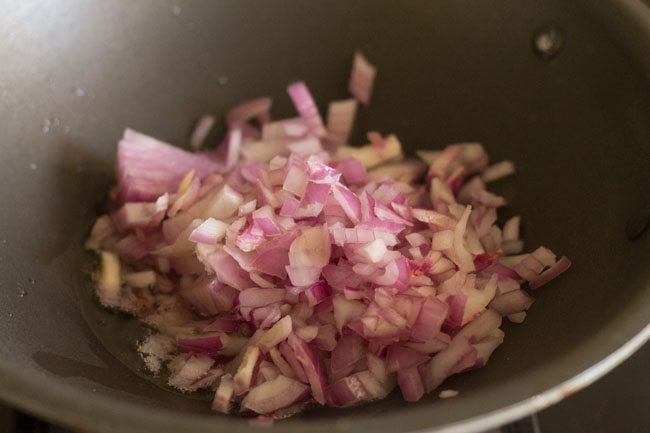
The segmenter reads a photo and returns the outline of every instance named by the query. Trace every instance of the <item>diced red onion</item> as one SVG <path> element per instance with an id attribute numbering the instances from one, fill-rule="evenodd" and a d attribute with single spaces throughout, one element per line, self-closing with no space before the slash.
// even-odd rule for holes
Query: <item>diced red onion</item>
<path id="1" fill-rule="evenodd" d="M 473 320 L 464 326 L 454 337 L 464 337 L 471 343 L 478 342 L 500 327 L 502 322 L 501 315 L 494 310 L 490 309 L 487 309 Z"/>
<path id="2" fill-rule="evenodd" d="M 273 363 L 278 369 L 280 373 L 288 377 L 294 378 L 296 376 L 290 365 L 286 362 L 276 347 L 272 347 L 268 353 Z"/>
<path id="3" fill-rule="evenodd" d="M 327 141 L 333 145 L 332 150 L 341 145 L 347 144 L 353 127 L 357 108 L 357 101 L 353 99 L 339 101 L 334 101 L 329 104 L 327 119 Z"/>
<path id="4" fill-rule="evenodd" d="M 451 375 L 483 366 L 503 340 L 502 315 L 519 324 L 534 300 L 520 286 L 527 281 L 535 289 L 567 269 L 571 262 L 543 247 L 524 255 L 519 216 L 506 221 L 502 231 L 497 225 L 497 208 L 505 204 L 505 199 L 486 190 L 486 183 L 515 172 L 509 160 L 489 166 L 486 150 L 479 143 L 458 143 L 439 151 L 418 152 L 424 162 L 405 158 L 397 136 L 368 131 L 369 144 L 356 148 L 348 143 L 358 102 L 369 103 L 376 69 L 357 53 L 349 85 L 355 99 L 331 103 L 326 131 L 314 99 L 303 82 L 292 83 L 287 89 L 300 117 L 271 121 L 271 99 L 261 98 L 243 103 L 227 113 L 227 135 L 217 150 L 194 155 L 128 129 L 118 145 L 117 185 L 111 193 L 117 212 L 99 217 L 85 246 L 101 254 L 101 268 L 97 276 L 97 294 L 102 304 L 137 316 L 169 343 L 155 351 L 151 343 L 138 348 L 150 370 L 158 372 L 166 361 L 171 385 L 185 391 L 217 386 L 212 408 L 227 413 L 233 403 L 266 419 L 291 415 L 312 401 L 333 406 L 347 406 L 383 398 L 398 384 L 406 401 L 416 401 Z M 213 126 L 214 118 L 202 117 L 189 144 L 199 147 Z"/>
<path id="5" fill-rule="evenodd" d="M 233 377 L 235 394 L 238 395 L 242 395 L 248 391 L 253 381 L 253 377 L 260 358 L 260 349 L 256 346 L 248 346 L 245 351 L 240 365 Z"/>
<path id="6" fill-rule="evenodd" d="M 477 351 L 477 360 L 474 367 L 481 367 L 486 365 L 491 355 L 498 346 L 501 345 L 504 339 L 504 332 L 497 328 L 492 331 L 492 333 L 480 341 L 474 344 Z"/>
<path id="7" fill-rule="evenodd" d="M 571 261 L 567 257 L 563 256 L 553 265 L 550 268 L 543 272 L 538 276 L 530 280 L 530 289 L 536 289 L 554 279 L 569 268 L 571 265 Z"/>
<path id="8" fill-rule="evenodd" d="M 309 303 L 309 305 L 313 306 L 318 304 L 330 296 L 331 296 L 331 290 L 326 284 L 322 283 L 317 283 L 306 289 L 304 293 Z"/>
<path id="9" fill-rule="evenodd" d="M 194 170 L 197 177 L 202 178 L 220 168 L 219 164 L 211 159 L 201 155 L 188 152 L 127 128 L 122 138 L 118 144 L 117 169 L 118 187 L 118 196 L 121 201 L 145 201 L 154 199 L 167 192 L 173 192 L 181 180 L 189 171 Z"/>
<path id="10" fill-rule="evenodd" d="M 515 167 L 513 161 L 503 161 L 492 165 L 486 168 L 481 175 L 482 180 L 485 182 L 492 182 L 515 173 Z"/>
<path id="11" fill-rule="evenodd" d="M 268 414 L 289 406 L 307 397 L 309 390 L 307 386 L 295 380 L 285 376 L 279 375 L 274 379 L 264 383 L 250 390 L 241 403 L 242 408 L 247 409 L 259 414 Z"/>
<path id="12" fill-rule="evenodd" d="M 285 316 L 274 324 L 272 327 L 265 332 L 258 342 L 258 346 L 262 349 L 267 351 L 286 339 L 292 330 L 292 322 L 290 316 Z"/>
<path id="13" fill-rule="evenodd" d="M 287 91 L 292 100 L 297 111 L 307 124 L 314 135 L 321 137 L 325 135 L 325 130 L 321 116 L 311 94 L 304 82 L 297 82 L 290 85 L 287 89 Z"/>
<path id="14" fill-rule="evenodd" d="M 334 370 L 342 370 L 353 365 L 365 356 L 363 341 L 360 337 L 354 334 L 348 334 L 342 336 L 338 341 L 332 352 L 331 363 L 331 368 Z"/>
<path id="15" fill-rule="evenodd" d="M 368 62 L 360 52 L 356 52 L 354 58 L 351 74 L 349 80 L 348 89 L 353 96 L 361 103 L 366 106 L 369 104 L 372 93 L 376 72 L 376 68 Z"/>
<path id="16" fill-rule="evenodd" d="M 151 287 L 155 285 L 157 280 L 157 277 L 155 272 L 151 270 L 147 271 L 144 271 L 125 274 L 123 278 L 124 283 L 132 287 L 139 288 L 144 288 Z"/>
<path id="17" fill-rule="evenodd" d="M 336 328 L 331 324 L 326 324 L 318 327 L 318 332 L 314 340 L 316 347 L 324 351 L 332 351 L 335 347 L 337 343 L 336 337 L 337 335 Z"/>
<path id="18" fill-rule="evenodd" d="M 405 401 L 414 402 L 419 400 L 424 394 L 424 385 L 418 369 L 414 367 L 409 368 L 397 371 L 397 380 L 403 397 Z"/>
<path id="19" fill-rule="evenodd" d="M 177 359 L 177 367 L 175 368 L 170 364 L 171 373 L 169 377 L 169 384 L 183 391 L 187 392 L 194 391 L 207 385 L 201 380 L 206 378 L 209 374 L 210 369 L 215 361 L 209 357 L 200 355 L 185 357 L 181 354 Z"/>
<path id="20" fill-rule="evenodd" d="M 273 289 L 269 288 L 250 288 L 240 291 L 239 296 L 239 305 L 246 307 L 260 307 L 283 301 L 286 293 L 285 289 L 277 288 Z"/>
<path id="21" fill-rule="evenodd" d="M 269 115 L 272 103 L 271 98 L 266 97 L 247 101 L 229 110 L 226 116 L 226 122 L 230 128 L 238 127 L 242 124 L 252 119 L 257 118 L 261 120 L 261 123 L 266 123 L 270 120 Z"/>
<path id="22" fill-rule="evenodd" d="M 534 300 L 522 290 L 516 290 L 500 295 L 492 300 L 490 307 L 501 314 L 502 316 L 506 316 L 515 313 L 527 310 L 532 304 Z"/>
<path id="23" fill-rule="evenodd" d="M 449 336 L 442 332 L 434 336 L 423 342 L 418 342 L 412 341 L 405 344 L 405 346 L 425 354 L 433 354 L 441 351 L 448 347 L 450 340 Z"/>
<path id="24" fill-rule="evenodd" d="M 368 172 L 368 177 L 373 180 L 380 180 L 388 178 L 397 181 L 408 183 L 412 183 L 420 179 L 426 171 L 427 167 L 425 164 L 417 160 L 404 160 L 406 161 L 385 164 L 373 169 Z"/>
<path id="25" fill-rule="evenodd" d="M 318 334 L 318 327 L 314 325 L 305 326 L 295 329 L 295 333 L 299 338 L 308 343 L 314 340 Z"/>
<path id="26" fill-rule="evenodd" d="M 236 320 L 232 319 L 217 319 L 211 323 L 203 328 L 203 332 L 211 332 L 234 333 L 238 333 L 242 327 L 242 323 Z"/>
<path id="27" fill-rule="evenodd" d="M 454 232 L 451 230 L 441 230 L 432 234 L 431 249 L 439 251 L 448 250 L 446 249 L 452 248 L 454 241 Z"/>
<path id="28" fill-rule="evenodd" d="M 303 367 L 311 388 L 312 396 L 318 403 L 325 404 L 327 384 L 320 362 L 308 344 L 298 337 L 292 334 L 288 338 L 288 342 L 294 353 L 297 360 Z"/>
<path id="29" fill-rule="evenodd" d="M 194 229 L 190 235 L 189 240 L 196 243 L 215 244 L 222 240 L 224 237 L 228 226 L 222 221 L 216 220 L 213 218 L 208 218 L 195 229 Z"/>
<path id="30" fill-rule="evenodd" d="M 193 131 L 189 142 L 190 146 L 193 150 L 197 150 L 201 148 L 213 126 L 216 120 L 213 116 L 207 115 L 202 115 L 199 119 Z"/>
<path id="31" fill-rule="evenodd" d="M 533 257 L 541 263 L 546 267 L 552 267 L 556 262 L 556 255 L 551 251 L 545 247 L 541 246 L 534 251 L 531 255 Z"/>
<path id="32" fill-rule="evenodd" d="M 337 381 L 330 386 L 330 396 L 333 405 L 341 407 L 348 407 L 365 401 L 369 401 L 382 398 L 387 394 L 386 388 L 368 371 L 362 371 L 346 377 Z"/>
<path id="33" fill-rule="evenodd" d="M 115 227 L 120 231 L 124 231 L 135 228 L 142 227 L 156 226 L 160 224 L 167 210 L 169 203 L 169 195 L 166 193 L 157 198 L 156 202 L 148 203 L 126 203 L 116 212 L 112 216 Z"/>
<path id="34" fill-rule="evenodd" d="M 178 338 L 176 344 L 180 352 L 204 352 L 210 354 L 216 354 L 223 346 L 220 333 L 211 333 L 209 334 L 197 335 Z"/>
<path id="35" fill-rule="evenodd" d="M 314 137 L 311 137 L 296 141 L 288 144 L 287 147 L 292 153 L 306 157 L 311 155 L 320 153 L 323 150 L 319 139 Z"/>
<path id="36" fill-rule="evenodd" d="M 111 307 L 118 306 L 121 287 L 120 264 L 118 256 L 108 251 L 101 251 L 101 271 L 97 281 L 98 293 L 101 302 L 105 305 Z"/>
<path id="37" fill-rule="evenodd" d="M 247 287 L 251 287 L 252 285 L 246 273 L 242 270 L 234 259 L 223 250 L 217 250 L 208 257 L 208 261 L 211 268 L 219 280 L 232 287 L 242 290 Z"/>
<path id="38" fill-rule="evenodd" d="M 231 404 L 232 400 L 234 396 L 234 383 L 232 377 L 229 375 L 225 375 L 221 377 L 221 380 L 213 399 L 212 405 L 212 409 L 216 411 L 221 412 L 226 414 L 230 412 Z"/>
<path id="39" fill-rule="evenodd" d="M 520 311 L 522 312 L 513 313 L 507 316 L 509 321 L 515 323 L 523 323 L 527 315 L 528 314 L 524 311 Z"/>
<path id="40" fill-rule="evenodd" d="M 342 176 L 346 183 L 351 184 L 359 184 L 364 183 L 368 180 L 368 175 L 364 166 L 358 159 L 350 158 L 332 163 L 332 165 L 336 170 L 340 171 Z"/>
<path id="41" fill-rule="evenodd" d="M 264 360 L 261 361 L 259 366 L 258 375 L 255 386 L 258 386 L 263 383 L 269 381 L 273 380 L 281 374 L 278 368 L 271 362 Z"/>
<path id="42" fill-rule="evenodd" d="M 292 267 L 311 267 L 320 269 L 328 264 L 331 256 L 331 249 L 328 230 L 324 227 L 310 227 L 302 230 L 301 234 L 293 240 L 289 249 L 289 262 Z"/>
<path id="43" fill-rule="evenodd" d="M 386 357 L 386 363 L 388 372 L 397 372 L 416 367 L 426 362 L 430 358 L 422 353 L 412 349 L 397 344 L 393 344 L 388 347 Z"/>
<path id="44" fill-rule="evenodd" d="M 520 239 L 520 225 L 521 217 L 516 216 L 509 219 L 505 224 L 503 230 L 503 240 L 508 241 L 514 241 Z"/>
<path id="45" fill-rule="evenodd" d="M 298 360 L 294 351 L 287 341 L 283 341 L 278 347 L 283 361 L 290 366 L 290 369 L 297 379 L 304 383 L 309 383 L 309 380 L 307 376 L 304 368 L 302 364 Z M 280 368 L 279 362 L 275 364 Z M 272 351 L 270 355 L 273 355 Z"/>
<path id="46" fill-rule="evenodd" d="M 462 338 L 453 339 L 450 345 L 444 350 L 436 354 L 426 366 L 425 371 L 425 386 L 426 392 L 430 392 L 442 383 L 445 379 L 451 375 L 462 371 L 473 366 L 476 361 L 478 356 L 476 350 L 466 339 Z"/>

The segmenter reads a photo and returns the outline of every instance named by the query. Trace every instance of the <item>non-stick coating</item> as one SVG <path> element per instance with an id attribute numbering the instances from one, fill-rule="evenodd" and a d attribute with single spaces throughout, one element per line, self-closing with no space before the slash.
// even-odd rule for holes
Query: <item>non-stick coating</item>
<path id="1" fill-rule="evenodd" d="M 626 221 L 649 203 L 650 101 L 648 58 L 650 39 L 640 16 L 626 22 L 631 0 L 609 2 L 612 22 L 602 20 L 576 2 L 524 0 L 498 1 L 173 1 L 42 1 L 0 2 L 0 277 L 0 396 L 6 401 L 55 420 L 87 431 L 144 432 L 237 432 L 258 430 L 245 420 L 209 413 L 205 402 L 171 392 L 142 377 L 132 344 L 139 327 L 132 321 L 98 308 L 85 273 L 90 265 L 81 243 L 112 182 L 116 141 L 126 125 L 182 146 L 196 117 L 204 113 L 223 114 L 227 107 L 246 98 L 271 94 L 278 117 L 292 113 L 284 88 L 294 79 L 306 80 L 323 109 L 329 100 L 346 97 L 347 74 L 353 52 L 360 48 L 379 69 L 372 106 L 360 113 L 359 132 L 371 129 L 396 133 L 409 149 L 434 148 L 462 140 L 482 140 L 495 160 L 514 159 L 519 174 L 496 185 L 511 203 L 503 215 L 522 214 L 528 248 L 543 244 L 573 259 L 572 271 L 534 295 L 537 299 L 524 325 L 506 325 L 506 340 L 485 369 L 451 379 L 444 387 L 461 390 L 457 398 L 442 401 L 432 394 L 416 404 L 404 404 L 397 394 L 384 401 L 345 411 L 316 410 L 279 423 L 264 432 L 399 432 L 455 427 L 475 430 L 552 403 L 581 385 L 576 381 L 546 392 L 600 362 L 646 328 L 650 314 L 650 235 L 631 242 L 624 237 Z M 541 60 L 531 49 L 531 35 L 539 26 L 553 22 L 564 33 L 564 48 L 552 61 Z M 503 417 L 476 418 L 500 410 Z M 618 38 L 623 29 L 637 37 Z"/>

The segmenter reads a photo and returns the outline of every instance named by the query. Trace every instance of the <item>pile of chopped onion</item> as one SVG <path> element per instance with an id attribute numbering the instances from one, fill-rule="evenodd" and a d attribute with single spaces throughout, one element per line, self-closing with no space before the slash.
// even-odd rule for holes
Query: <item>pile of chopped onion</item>
<path id="1" fill-rule="evenodd" d="M 497 224 L 497 209 L 505 205 L 505 199 L 486 190 L 486 183 L 514 173 L 510 160 L 490 165 L 484 148 L 478 143 L 453 144 L 440 151 L 418 151 L 419 159 L 405 158 L 397 136 L 368 132 L 369 144 L 354 148 L 348 145 L 358 103 L 369 103 L 376 71 L 359 53 L 355 58 L 349 87 L 355 99 L 331 102 L 325 123 L 305 83 L 297 82 L 287 88 L 298 115 L 290 119 L 271 120 L 271 98 L 252 100 L 233 108 L 226 116 L 228 132 L 218 149 L 191 153 L 128 129 L 118 144 L 117 185 L 111 195 L 115 210 L 97 219 L 86 245 L 100 254 L 101 266 L 97 276 L 97 294 L 103 305 L 135 315 L 156 330 L 138 347 L 149 371 L 169 374 L 169 385 L 184 391 L 214 389 L 213 409 L 226 413 L 237 409 L 276 418 L 288 416 L 311 404 L 344 407 L 381 399 L 398 387 L 406 401 L 416 401 L 439 386 L 448 376 L 483 366 L 503 340 L 502 317 L 520 323 L 534 300 L 524 289 L 544 285 L 571 265 L 543 246 L 525 254 L 520 234 L 520 217 L 510 218 L 501 229 Z M 216 120 L 204 115 L 191 138 L 191 147 L 199 148 Z"/>

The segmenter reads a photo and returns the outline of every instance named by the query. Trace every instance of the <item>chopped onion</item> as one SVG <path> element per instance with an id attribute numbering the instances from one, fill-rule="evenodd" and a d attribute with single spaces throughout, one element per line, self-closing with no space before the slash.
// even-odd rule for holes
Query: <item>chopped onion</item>
<path id="1" fill-rule="evenodd" d="M 366 106 L 369 104 L 372 93 L 376 72 L 376 68 L 368 62 L 364 56 L 359 52 L 357 52 L 354 57 L 353 64 L 348 86 L 348 89 L 353 96 L 361 103 Z"/>
<path id="2" fill-rule="evenodd" d="M 118 144 L 117 171 L 118 182 L 117 189 L 117 196 L 120 201 L 146 201 L 154 199 L 167 192 L 174 191 L 179 183 L 190 170 L 194 170 L 197 177 L 201 179 L 211 173 L 220 169 L 219 163 L 203 155 L 191 153 L 132 130 L 127 129 Z"/>
<path id="3" fill-rule="evenodd" d="M 482 180 L 485 182 L 492 182 L 515 173 L 515 167 L 513 161 L 502 161 L 486 168 L 481 175 Z"/>
<path id="4" fill-rule="evenodd" d="M 231 404 L 232 400 L 234 396 L 234 383 L 231 375 L 225 375 L 221 377 L 221 380 L 213 399 L 212 405 L 212 409 L 216 411 L 221 412 L 226 414 L 230 412 Z"/>
<path id="5" fill-rule="evenodd" d="M 200 388 L 206 387 L 211 385 L 211 381 L 203 381 L 206 377 L 213 381 L 217 378 L 210 374 L 210 369 L 215 362 L 212 358 L 205 356 L 192 356 L 186 357 L 180 354 L 176 359 L 171 362 L 169 366 L 171 373 L 168 381 L 170 385 L 186 392 L 194 391 Z"/>
<path id="6" fill-rule="evenodd" d="M 291 316 L 285 316 L 274 324 L 259 340 L 258 345 L 260 348 L 267 351 L 287 339 L 292 330 L 292 323 Z"/>
<path id="7" fill-rule="evenodd" d="M 112 307 L 116 307 L 119 303 L 121 285 L 120 266 L 120 262 L 118 257 L 116 254 L 106 251 L 101 251 L 101 271 L 97 283 L 99 298 L 104 305 Z"/>
<path id="8" fill-rule="evenodd" d="M 439 394 L 439 398 L 444 399 L 451 398 L 456 396 L 459 395 L 459 391 L 455 390 L 447 389 L 446 390 L 442 390 Z"/>
<path id="9" fill-rule="evenodd" d="M 562 273 L 568 269 L 571 265 L 571 261 L 567 257 L 563 256 L 553 265 L 550 268 L 543 272 L 538 276 L 530 280 L 530 288 L 534 289 L 538 288 L 559 276 Z"/>
<path id="10" fill-rule="evenodd" d="M 503 232 L 503 240 L 508 241 L 514 241 L 519 240 L 520 236 L 520 224 L 521 218 L 518 216 L 510 218 L 504 225 Z"/>
<path id="11" fill-rule="evenodd" d="M 241 403 L 242 408 L 247 409 L 259 414 L 269 414 L 283 408 L 287 407 L 304 398 L 309 394 L 309 388 L 305 385 L 295 380 L 279 374 L 275 379 L 266 382 L 252 389 L 244 398 Z"/>
<path id="12" fill-rule="evenodd" d="M 269 115 L 272 103 L 271 99 L 267 97 L 256 99 L 245 102 L 231 109 L 226 116 L 226 122 L 230 128 L 241 127 L 242 124 L 252 119 L 257 118 L 262 124 L 267 123 L 270 119 Z"/>
<path id="13" fill-rule="evenodd" d="M 418 151 L 419 160 L 405 158 L 397 136 L 370 130 L 365 146 L 355 147 L 349 143 L 358 103 L 367 105 L 371 98 L 376 70 L 357 52 L 348 85 L 354 98 L 330 103 L 326 129 L 312 94 L 303 82 L 295 82 L 286 89 L 300 117 L 271 120 L 271 98 L 257 98 L 228 110 L 226 136 L 216 151 L 190 153 L 127 128 L 118 144 L 117 184 L 111 195 L 114 211 L 97 219 L 85 246 L 101 256 L 101 267 L 97 275 L 97 294 L 102 305 L 132 314 L 157 331 L 137 348 L 152 373 L 168 368 L 170 385 L 184 392 L 216 387 L 212 408 L 228 414 L 233 406 L 270 420 L 296 413 L 314 401 L 322 405 L 345 407 L 386 397 L 398 385 L 406 401 L 416 401 L 443 383 L 448 376 L 483 366 L 503 341 L 502 319 L 522 323 L 534 299 L 525 290 L 538 288 L 569 268 L 571 261 L 542 246 L 525 254 L 519 216 L 508 219 L 503 227 L 497 226 L 497 210 L 507 200 L 487 190 L 487 184 L 515 172 L 510 160 L 488 166 L 488 154 L 480 143 L 457 143 L 438 151 Z M 191 148 L 201 147 L 216 120 L 203 115 L 190 138 Z"/>
<path id="14" fill-rule="evenodd" d="M 200 149 L 212 128 L 216 120 L 213 116 L 207 115 L 202 115 L 199 119 L 196 125 L 190 138 L 190 147 L 195 150 Z"/>
<path id="15" fill-rule="evenodd" d="M 515 290 L 501 295 L 497 297 L 490 303 L 490 307 L 501 314 L 502 316 L 506 316 L 512 314 L 527 310 L 531 306 L 534 301 L 524 290 Z"/>
<path id="16" fill-rule="evenodd" d="M 304 82 L 297 82 L 290 85 L 287 89 L 287 91 L 293 102 L 296 109 L 302 118 L 307 124 L 313 134 L 317 137 L 323 137 L 326 133 L 321 116 L 310 92 Z"/>
<path id="17" fill-rule="evenodd" d="M 215 244 L 222 240 L 226 233 L 227 227 L 229 226 L 222 221 L 212 218 L 208 218 L 195 229 L 194 229 L 190 235 L 189 240 L 196 243 Z"/>
<path id="18" fill-rule="evenodd" d="M 333 145 L 330 150 L 336 149 L 336 147 L 347 144 L 352 130 L 357 108 L 357 101 L 352 99 L 330 102 L 327 119 L 327 141 Z"/>
<path id="19" fill-rule="evenodd" d="M 132 287 L 138 288 L 142 288 L 151 287 L 155 285 L 157 280 L 156 274 L 152 269 L 147 271 L 137 272 L 126 274 L 123 279 L 124 283 Z"/>
<path id="20" fill-rule="evenodd" d="M 244 353 L 241 363 L 233 377 L 235 393 L 237 395 L 242 395 L 248 391 L 253 381 L 253 376 L 259 360 L 260 360 L 260 349 L 256 346 L 249 346 Z"/>
<path id="21" fill-rule="evenodd" d="M 397 374 L 398 378 L 398 383 L 403 397 L 405 401 L 414 402 L 419 400 L 423 396 L 425 391 L 421 376 L 417 368 L 413 367 L 408 369 L 399 370 Z"/>

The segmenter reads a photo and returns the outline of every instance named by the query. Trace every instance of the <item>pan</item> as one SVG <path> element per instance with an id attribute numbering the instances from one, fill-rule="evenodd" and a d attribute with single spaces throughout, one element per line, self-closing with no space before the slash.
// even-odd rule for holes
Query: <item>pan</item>
<path id="1" fill-rule="evenodd" d="M 397 394 L 379 402 L 344 410 L 312 410 L 265 428 L 264 432 L 468 432 L 484 430 L 546 407 L 590 384 L 626 358 L 650 337 L 650 237 L 642 231 L 647 224 L 650 184 L 650 11 L 638 0 L 614 0 L 595 2 L 541 0 L 457 1 L 202 1 L 160 0 L 93 2 L 77 0 L 45 1 L 0 2 L 0 247 L 0 398 L 9 404 L 82 432 L 240 432 L 261 430 L 246 419 L 211 413 L 202 398 L 177 394 L 145 375 L 132 343 L 143 330 L 135 321 L 100 308 L 90 282 L 91 261 L 81 245 L 114 180 L 115 143 L 126 126 L 183 146 L 195 118 L 204 113 L 220 115 L 236 102 L 271 92 L 278 117 L 292 113 L 283 89 L 294 79 L 306 80 L 319 103 L 344 97 L 350 56 L 359 49 L 379 67 L 373 104 L 360 115 L 358 130 L 378 129 L 396 133 L 409 151 L 469 140 L 481 141 L 495 159 L 513 159 L 519 168 L 517 177 L 497 191 L 509 199 L 509 212 L 524 215 L 526 241 L 533 245 L 545 244 L 573 259 L 573 269 L 537 295 L 525 325 L 506 327 L 506 340 L 485 369 L 449 379 L 445 386 L 461 391 L 455 399 L 440 400 L 431 395 L 414 404 L 405 404 Z"/>

